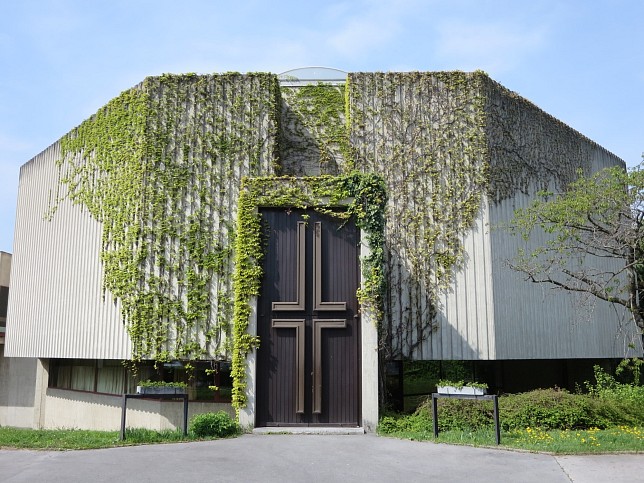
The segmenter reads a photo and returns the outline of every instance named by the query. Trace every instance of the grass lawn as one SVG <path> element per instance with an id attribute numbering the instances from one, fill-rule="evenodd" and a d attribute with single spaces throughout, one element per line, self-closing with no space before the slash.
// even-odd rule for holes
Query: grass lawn
<path id="1" fill-rule="evenodd" d="M 61 430 L 38 430 L 4 427 L 0 427 L 0 448 L 44 449 L 51 450 L 94 449 L 140 444 L 177 442 L 198 440 L 202 439 L 183 435 L 181 431 L 154 431 L 143 429 L 128 429 L 126 433 L 126 441 L 120 441 L 118 431 Z"/>
<path id="2" fill-rule="evenodd" d="M 535 428 L 527 428 L 523 430 L 510 431 L 501 433 L 501 447 L 560 454 L 578 454 L 624 452 L 644 452 L 644 428 L 620 426 L 603 430 L 596 429 L 582 430 L 558 430 L 546 431 Z M 422 441 L 434 441 L 442 443 L 459 444 L 478 446 L 495 446 L 494 429 L 471 431 L 447 431 L 439 433 L 439 437 L 435 439 L 431 428 L 427 430 L 413 431 L 403 431 L 391 433 L 385 436 Z"/>
<path id="3" fill-rule="evenodd" d="M 515 431 L 501 432 L 501 447 L 562 454 L 578 454 L 620 452 L 626 451 L 644 452 L 644 428 L 622 426 L 603 430 L 595 429 L 586 430 L 546 431 L 535 428 Z M 190 435 L 186 437 L 179 431 L 154 431 L 143 429 L 128 429 L 125 441 L 120 441 L 117 431 L 58 430 L 37 430 L 0 427 L 0 448 L 44 449 L 49 450 L 72 450 L 104 448 L 141 444 L 148 444 L 203 440 Z M 494 429 L 489 429 L 470 432 L 464 431 L 447 431 L 439 433 L 439 438 L 435 440 L 431 428 L 428 430 L 397 432 L 385 435 L 404 439 L 476 446 L 495 446 Z"/>

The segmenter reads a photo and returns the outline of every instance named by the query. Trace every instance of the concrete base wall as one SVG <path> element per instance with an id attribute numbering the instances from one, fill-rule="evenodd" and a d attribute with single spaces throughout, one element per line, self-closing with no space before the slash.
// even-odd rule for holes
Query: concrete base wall
<path id="1" fill-rule="evenodd" d="M 362 419 L 362 426 L 366 432 L 374 432 L 377 428 L 379 417 L 379 409 L 378 386 L 379 388 L 378 339 L 377 320 L 371 312 L 363 307 L 361 321 L 361 387 L 362 393 L 361 397 L 362 405 L 361 409 Z M 362 260 L 366 259 L 370 254 L 370 248 L 366 241 L 366 237 L 362 237 L 360 256 Z M 365 286 L 366 281 L 363 274 L 361 277 L 361 286 Z"/>
<path id="2" fill-rule="evenodd" d="M 43 423 L 43 427 L 47 429 L 64 428 L 87 429 L 112 431 L 120 429 L 122 397 L 76 391 L 48 388 L 46 394 Z M 183 401 L 137 400 L 128 400 L 126 422 L 127 427 L 147 428 L 153 430 L 160 430 L 181 428 L 183 421 Z M 222 410 L 234 417 L 234 412 L 230 404 L 222 403 L 196 402 L 190 402 L 188 407 L 189 419 L 194 415 L 206 412 L 216 412 Z"/>
<path id="3" fill-rule="evenodd" d="M 24 427 L 31 428 L 34 424 L 34 404 L 36 392 L 35 382 L 38 369 L 38 360 L 33 358 L 4 358 L 4 345 L 0 345 L 0 426 Z"/>
<path id="4" fill-rule="evenodd" d="M 0 426 L 52 429 L 65 428 L 103 430 L 120 430 L 122 397 L 52 388 L 48 388 L 48 360 L 31 358 L 7 358 L 3 356 L 4 346 L 0 344 Z M 159 430 L 181 428 L 183 419 L 183 406 L 182 401 L 128 400 L 127 426 Z M 196 414 L 223 410 L 234 417 L 234 411 L 229 403 L 190 402 L 188 407 L 189 411 L 189 418 Z"/>

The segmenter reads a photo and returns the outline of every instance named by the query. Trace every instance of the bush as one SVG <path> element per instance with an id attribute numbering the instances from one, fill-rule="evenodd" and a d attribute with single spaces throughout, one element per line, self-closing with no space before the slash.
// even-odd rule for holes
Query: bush
<path id="1" fill-rule="evenodd" d="M 585 382 L 586 394 L 577 393 L 573 394 L 561 389 L 540 389 L 524 393 L 503 395 L 499 399 L 500 423 L 504 430 L 522 430 L 529 427 L 547 430 L 580 430 L 594 428 L 602 429 L 619 426 L 644 426 L 644 387 L 640 383 L 644 362 L 640 359 L 625 359 L 618 367 L 616 374 L 621 380 L 607 373 L 600 366 L 595 366 L 595 383 Z M 440 431 L 475 431 L 493 426 L 493 408 L 491 402 L 450 399 L 439 399 L 438 405 Z M 384 434 L 424 432 L 432 430 L 431 397 L 421 404 L 413 415 L 401 416 L 385 416 L 380 420 L 379 432 Z M 631 381 L 627 382 L 629 374 Z"/>
<path id="2" fill-rule="evenodd" d="M 190 421 L 190 430 L 196 437 L 228 437 L 239 433 L 240 429 L 236 422 L 224 411 L 220 411 L 216 413 L 209 412 L 195 415 Z"/>
<path id="3" fill-rule="evenodd" d="M 411 432 L 417 432 L 432 431 L 432 418 L 423 412 L 416 412 L 415 414 L 406 416 L 394 415 L 383 416 L 380 421 L 378 427 L 378 432 L 382 434 L 391 434 Z"/>
<path id="4" fill-rule="evenodd" d="M 624 372 L 625 369 L 633 372 L 633 381 L 630 383 L 618 382 L 614 377 L 607 373 L 599 366 L 594 366 L 595 384 L 584 383 L 589 394 L 595 402 L 602 414 L 606 414 L 613 424 L 640 425 L 644 424 L 644 386 L 640 385 L 640 375 L 639 371 L 642 364 L 639 359 L 626 359 L 619 365 L 617 373 Z"/>
<path id="5" fill-rule="evenodd" d="M 600 399 L 608 399 L 617 400 L 628 404 L 632 404 L 640 408 L 644 407 L 644 386 L 639 385 L 639 372 L 636 372 L 635 382 L 629 383 L 623 383 L 619 382 L 612 376 L 604 371 L 601 367 L 596 365 L 594 368 L 595 384 L 585 383 L 586 388 L 591 395 Z M 623 367 L 628 367 L 628 365 L 624 365 L 622 360 L 621 366 L 623 372 Z M 640 369 L 637 365 L 635 370 Z"/>
<path id="6" fill-rule="evenodd" d="M 592 399 L 593 406 L 595 411 L 595 417 L 599 424 L 594 425 L 597 427 L 633 426 L 640 426 L 644 424 L 644 413 L 641 406 L 626 401 L 603 399 Z"/>
<path id="7" fill-rule="evenodd" d="M 604 428 L 610 423 L 603 418 L 598 418 L 596 407 L 590 397 L 580 394 L 572 394 L 565 390 L 551 389 L 541 389 L 519 394 L 507 395 L 499 399 L 501 423 L 503 429 L 524 429 L 528 427 L 538 427 L 546 430 L 555 429 L 580 429 L 594 427 Z"/>
<path id="8" fill-rule="evenodd" d="M 477 401 L 453 399 L 439 399 L 437 403 L 438 409 L 438 413 L 439 431 L 457 430 L 464 431 L 480 429 L 494 424 L 492 402 L 484 401 Z M 432 417 L 431 398 L 429 398 L 417 409 L 416 414 L 421 414 L 425 415 L 430 425 L 432 424 Z"/>

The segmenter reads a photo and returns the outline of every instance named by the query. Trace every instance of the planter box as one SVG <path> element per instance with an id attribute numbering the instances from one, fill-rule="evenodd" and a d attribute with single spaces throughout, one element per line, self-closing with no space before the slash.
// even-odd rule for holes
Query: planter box
<path id="1" fill-rule="evenodd" d="M 182 387 L 162 386 L 155 387 L 153 386 L 137 386 L 136 390 L 137 394 L 151 395 L 170 394 L 186 394 L 186 388 Z"/>
<path id="2" fill-rule="evenodd" d="M 486 394 L 488 390 L 480 388 L 468 386 L 464 386 L 460 388 L 453 386 L 437 386 L 437 391 L 439 394 L 454 395 L 462 395 L 481 396 Z"/>

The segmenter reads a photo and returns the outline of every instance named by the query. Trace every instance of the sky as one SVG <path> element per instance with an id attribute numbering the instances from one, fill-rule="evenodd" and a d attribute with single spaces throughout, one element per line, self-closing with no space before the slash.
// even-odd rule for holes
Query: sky
<path id="1" fill-rule="evenodd" d="M 164 73 L 281 72 L 305 66 L 326 66 L 348 71 L 397 71 L 484 70 L 494 79 L 617 155 L 631 167 L 640 163 L 644 149 L 644 3 L 640 0 L 545 0 L 516 1 L 470 0 L 348 0 L 344 1 L 174 0 L 0 0 L 0 251 L 12 252 L 19 168 L 122 92 L 150 76 Z"/>

